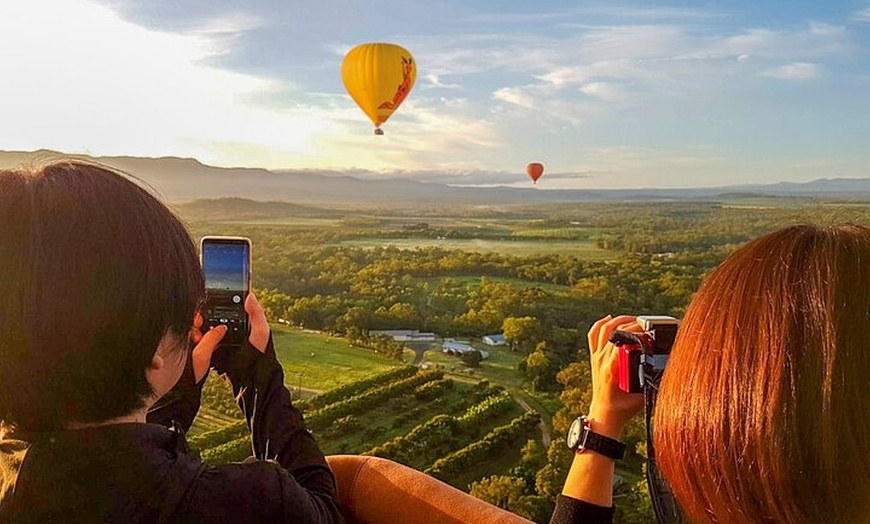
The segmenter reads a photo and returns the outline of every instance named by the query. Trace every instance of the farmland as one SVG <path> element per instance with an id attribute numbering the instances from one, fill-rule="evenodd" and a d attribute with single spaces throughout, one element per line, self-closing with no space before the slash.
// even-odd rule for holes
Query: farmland
<path id="1" fill-rule="evenodd" d="M 633 203 L 629 206 L 567 205 L 554 209 L 460 210 L 455 214 L 343 212 L 321 217 L 287 216 L 199 221 L 189 216 L 194 233 L 248 235 L 254 244 L 254 286 L 272 324 L 278 357 L 285 369 L 285 381 L 326 453 L 371 453 L 405 463 L 472 492 L 487 475 L 522 485 L 529 517 L 543 523 L 571 462 L 561 438 L 571 420 L 588 409 L 590 382 L 584 334 L 593 321 L 609 313 L 681 314 L 706 273 L 743 242 L 784 225 L 812 221 L 870 221 L 867 206 L 808 205 L 747 207 L 754 202 Z M 207 461 L 241 460 L 251 449 L 226 385 L 211 377 L 203 407 L 190 435 Z M 625 524 L 647 522 L 649 507 L 640 478 L 644 450 L 643 427 L 636 422 L 625 431 L 629 451 L 618 472 L 624 481 L 615 494 L 622 499 L 616 521 Z M 466 340 L 491 354 L 479 364 L 441 353 L 439 342 L 430 343 L 411 379 L 402 366 L 413 361 L 411 352 L 376 331 L 407 330 L 434 331 L 439 337 Z M 484 347 L 480 341 L 482 335 L 510 332 L 511 347 Z M 502 407 L 485 409 L 473 432 L 467 423 L 476 407 L 492 403 Z"/>

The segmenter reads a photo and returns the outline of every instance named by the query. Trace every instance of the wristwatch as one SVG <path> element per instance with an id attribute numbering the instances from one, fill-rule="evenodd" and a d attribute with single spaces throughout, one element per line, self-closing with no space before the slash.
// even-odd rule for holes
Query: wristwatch
<path id="1" fill-rule="evenodd" d="M 621 441 L 593 432 L 586 416 L 579 416 L 572 424 L 567 435 L 567 446 L 573 451 L 592 451 L 615 460 L 621 460 L 624 456 L 626 445 Z"/>

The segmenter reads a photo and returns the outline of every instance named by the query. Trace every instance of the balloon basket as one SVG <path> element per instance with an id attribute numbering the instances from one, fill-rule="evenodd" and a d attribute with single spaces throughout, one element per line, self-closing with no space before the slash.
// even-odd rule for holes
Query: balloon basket
<path id="1" fill-rule="evenodd" d="M 384 131 L 380 128 L 379 127 L 374 129 L 374 135 L 384 135 Z"/>

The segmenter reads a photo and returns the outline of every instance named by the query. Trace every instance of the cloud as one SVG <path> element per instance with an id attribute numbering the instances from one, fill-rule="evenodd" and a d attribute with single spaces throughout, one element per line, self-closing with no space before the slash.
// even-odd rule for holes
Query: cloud
<path id="1" fill-rule="evenodd" d="M 507 87 L 498 89 L 493 94 L 494 99 L 501 101 L 527 109 L 532 109 L 536 106 L 537 98 L 531 91 L 534 90 L 540 91 L 540 86 L 528 86 L 524 87 Z"/>
<path id="2" fill-rule="evenodd" d="M 234 35 L 260 29 L 269 25 L 268 20 L 263 17 L 243 12 L 228 12 L 209 18 L 193 27 L 191 32 L 206 35 Z"/>
<path id="3" fill-rule="evenodd" d="M 766 70 L 762 74 L 769 77 L 785 80 L 812 80 L 818 78 L 821 74 L 819 68 L 816 64 L 805 62 L 795 62 Z"/>
<path id="4" fill-rule="evenodd" d="M 121 20 L 113 11 L 87 2 L 60 0 L 39 1 L 0 4 L 0 61 L 15 81 L 4 82 L 0 99 L 0 114 L 19 125 L 0 128 L 0 143 L 9 148 L 28 149 L 44 147 L 74 152 L 87 149 L 99 154 L 121 154 L 197 156 L 209 162 L 226 153 L 216 151 L 221 143 L 254 144 L 287 152 L 305 150 L 315 134 L 327 132 L 333 124 L 304 109 L 283 111 L 246 104 L 245 100 L 281 87 L 271 79 L 231 72 L 208 65 L 208 59 L 222 52 L 222 37 L 245 24 L 216 21 L 205 30 L 182 35 L 150 30 Z"/>
<path id="5" fill-rule="evenodd" d="M 502 12 L 480 13 L 470 16 L 468 20 L 475 23 L 494 24 L 521 24 L 555 22 L 561 27 L 575 27 L 591 18 L 597 19 L 608 18 L 623 20 L 702 20 L 721 17 L 723 15 L 708 10 L 668 7 L 656 7 L 648 8 L 622 3 L 609 3 L 602 5 L 589 5 L 569 9 L 529 12 Z"/>
<path id="6" fill-rule="evenodd" d="M 595 173 L 595 179 L 565 177 L 565 184 L 637 185 L 652 173 L 723 175 L 727 161 L 697 145 L 724 139 L 736 151 L 765 147 L 750 142 L 764 122 L 777 120 L 793 101 L 765 104 L 785 86 L 782 80 L 810 80 L 825 75 L 847 75 L 862 41 L 854 25 L 783 20 L 775 26 L 739 26 L 741 18 L 703 9 L 602 4 L 559 9 L 529 4 L 528 12 L 483 14 L 461 2 L 404 3 L 388 13 L 375 9 L 337 9 L 334 1 L 275 9 L 275 2 L 219 0 L 198 5 L 174 0 L 32 0 L 0 3 L 0 58 L 7 67 L 0 106 L 6 124 L 0 132 L 2 146 L 24 149 L 43 147 L 100 153 L 196 156 L 215 165 L 397 169 L 457 173 L 501 183 L 532 156 L 561 161 L 560 173 Z M 417 87 L 385 127 L 385 137 L 373 137 L 370 124 L 343 90 L 338 72 L 341 56 L 354 44 L 374 37 L 395 39 L 413 51 L 420 68 Z M 835 107 L 812 106 L 816 114 Z M 851 18 L 862 21 L 863 9 Z"/>
<path id="7" fill-rule="evenodd" d="M 865 7 L 853 13 L 852 20 L 860 22 L 870 22 L 870 7 Z"/>
<path id="8" fill-rule="evenodd" d="M 451 84 L 442 82 L 439 75 L 433 74 L 424 75 L 424 79 L 429 83 L 423 87 L 439 88 L 448 89 L 459 89 L 462 87 L 460 84 L 456 83 Z"/>
<path id="9" fill-rule="evenodd" d="M 619 88 L 612 83 L 604 82 L 590 82 L 580 86 L 580 91 L 587 96 L 610 102 L 620 102 L 624 97 Z"/>

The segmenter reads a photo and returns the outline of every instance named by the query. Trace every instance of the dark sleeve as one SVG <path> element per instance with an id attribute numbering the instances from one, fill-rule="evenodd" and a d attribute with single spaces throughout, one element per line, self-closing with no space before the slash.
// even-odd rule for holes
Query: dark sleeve
<path id="1" fill-rule="evenodd" d="M 175 386 L 155 403 L 149 410 L 146 417 L 148 423 L 160 424 L 170 428 L 174 426 L 185 434 L 188 432 L 200 408 L 202 389 L 208 374 L 198 383 L 195 382 L 192 359 L 189 355 L 183 372 Z"/>
<path id="2" fill-rule="evenodd" d="M 549 524 L 611 524 L 613 520 L 614 508 L 600 506 L 562 495 L 557 495 L 556 506 Z"/>
<path id="3" fill-rule="evenodd" d="M 182 524 L 199 524 L 205 522 L 230 522 L 234 524 L 258 524 L 262 523 L 289 524 L 339 524 L 344 522 L 333 496 L 311 490 L 311 477 L 307 474 L 294 476 L 272 461 L 241 462 L 205 468 L 198 478 L 183 508 L 173 521 Z"/>
<path id="4" fill-rule="evenodd" d="M 224 359 L 215 362 L 215 370 L 229 378 L 239 405 L 247 420 L 252 436 L 254 456 L 259 459 L 273 461 L 282 467 L 292 478 L 282 480 L 283 490 L 290 498 L 285 500 L 285 504 L 291 502 L 316 512 L 308 522 L 341 522 L 335 501 L 336 489 L 334 476 L 313 436 L 306 427 L 301 412 L 292 405 L 290 393 L 284 385 L 283 369 L 277 360 L 271 335 L 265 353 L 261 353 L 247 342 Z"/>

